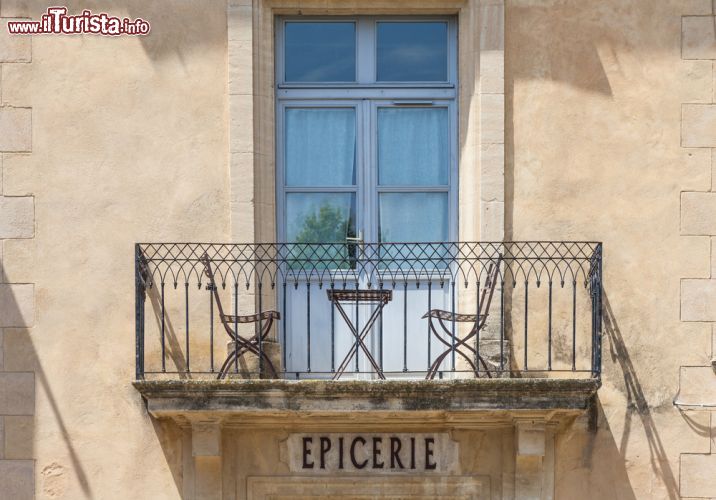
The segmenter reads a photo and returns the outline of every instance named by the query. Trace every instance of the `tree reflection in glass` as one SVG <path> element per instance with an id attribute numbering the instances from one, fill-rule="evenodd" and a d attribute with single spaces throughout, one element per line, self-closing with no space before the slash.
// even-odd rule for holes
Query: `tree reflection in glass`
<path id="1" fill-rule="evenodd" d="M 356 237 L 355 198 L 354 193 L 290 193 L 287 197 L 288 218 L 289 224 L 287 230 L 289 242 L 297 244 L 291 246 L 289 253 L 290 269 L 306 271 L 331 269 L 342 270 L 356 268 L 357 246 L 346 239 Z"/>

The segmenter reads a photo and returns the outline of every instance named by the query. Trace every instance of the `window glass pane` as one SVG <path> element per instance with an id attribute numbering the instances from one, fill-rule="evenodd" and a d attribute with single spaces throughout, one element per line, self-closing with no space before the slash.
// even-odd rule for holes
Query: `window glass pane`
<path id="1" fill-rule="evenodd" d="M 294 271 L 309 274 L 315 271 L 327 269 L 354 269 L 356 264 L 356 244 L 346 244 L 346 238 L 356 236 L 355 193 L 288 193 L 286 200 L 286 232 L 289 243 L 329 243 L 324 245 L 300 245 L 290 246 L 286 257 L 289 268 Z"/>
<path id="2" fill-rule="evenodd" d="M 380 193 L 379 198 L 379 226 L 380 242 L 443 242 L 448 240 L 448 198 L 447 193 Z"/>
<path id="3" fill-rule="evenodd" d="M 304 243 L 345 242 L 347 237 L 355 237 L 356 231 L 355 208 L 355 193 L 287 193 L 286 209 L 287 235 L 289 242 Z"/>
<path id="4" fill-rule="evenodd" d="M 285 27 L 285 81 L 290 82 L 352 82 L 356 80 L 356 47 L 355 24 L 351 22 L 286 22 Z"/>
<path id="5" fill-rule="evenodd" d="M 377 22 L 377 81 L 447 81 L 448 39 L 446 22 Z"/>
<path id="6" fill-rule="evenodd" d="M 355 185 L 356 120 L 354 108 L 333 109 L 329 108 L 318 108 L 308 109 L 288 108 L 285 113 L 285 150 L 286 182 L 287 186 L 338 186 Z"/>
<path id="7" fill-rule="evenodd" d="M 448 143 L 448 108 L 379 108 L 378 113 L 378 156 L 379 184 L 384 185 L 447 185 L 448 181 L 449 150 Z"/>

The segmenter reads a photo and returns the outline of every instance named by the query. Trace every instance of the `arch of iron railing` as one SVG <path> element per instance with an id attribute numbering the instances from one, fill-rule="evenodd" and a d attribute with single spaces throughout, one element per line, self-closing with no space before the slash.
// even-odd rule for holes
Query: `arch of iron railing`
<path id="1" fill-rule="evenodd" d="M 590 277 L 595 271 L 599 242 L 426 242 L 422 243 L 287 243 L 263 244 L 159 243 L 138 244 L 138 252 L 149 287 L 154 283 L 163 283 L 176 287 L 180 284 L 194 284 L 200 287 L 204 279 L 202 257 L 207 256 L 212 263 L 217 280 L 223 287 L 229 282 L 242 284 L 248 287 L 253 283 L 262 283 L 274 286 L 279 282 L 299 283 L 308 280 L 323 283 L 366 281 L 370 286 L 410 281 L 471 283 L 484 281 L 490 265 L 501 259 L 498 275 L 503 284 L 515 286 L 519 283 L 534 283 L 538 288 L 543 283 L 588 285 Z"/>

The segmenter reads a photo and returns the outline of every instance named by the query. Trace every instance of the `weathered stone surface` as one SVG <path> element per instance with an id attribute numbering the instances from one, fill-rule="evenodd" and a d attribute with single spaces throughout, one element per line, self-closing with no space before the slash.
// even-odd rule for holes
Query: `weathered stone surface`
<path id="1" fill-rule="evenodd" d="M 231 131 L 230 144 L 232 153 L 249 153 L 254 151 L 253 136 L 253 97 L 249 95 L 233 95 L 230 97 Z"/>
<path id="2" fill-rule="evenodd" d="M 192 424 L 192 454 L 194 457 L 201 456 L 221 456 L 221 426 L 219 423 L 210 421 L 200 421 Z"/>
<path id="3" fill-rule="evenodd" d="M 681 197 L 681 233 L 685 235 L 716 235 L 716 192 L 684 192 Z"/>
<path id="4" fill-rule="evenodd" d="M 28 196 L 32 195 L 35 178 L 33 165 L 30 157 L 32 153 L 2 153 L 3 191 L 4 196 Z"/>
<path id="5" fill-rule="evenodd" d="M 2 104 L 17 107 L 32 107 L 32 87 L 31 83 L 32 71 L 32 64 L 4 64 L 2 68 Z"/>
<path id="6" fill-rule="evenodd" d="M 16 19 L 0 18 L 0 63 L 7 62 L 29 62 L 31 59 L 31 36 L 11 35 L 8 30 L 8 21 L 12 21 Z"/>
<path id="7" fill-rule="evenodd" d="M 148 401 L 150 411 L 158 415 L 166 412 L 207 411 L 238 413 L 260 409 L 278 411 L 341 411 L 345 412 L 366 411 L 472 411 L 496 409 L 505 410 L 515 409 L 534 410 L 552 409 L 583 410 L 600 384 L 596 379 L 492 379 L 483 378 L 443 381 L 340 381 L 336 382 L 315 380 L 289 381 L 285 380 L 159 381 L 138 381 L 133 383 Z"/>
<path id="8" fill-rule="evenodd" d="M 258 500 L 309 500 L 319 498 L 354 498 L 427 499 L 442 500 L 455 499 L 486 500 L 491 499 L 489 477 L 441 477 L 437 478 L 421 477 L 400 477 L 396 478 L 380 476 L 373 477 L 368 481 L 357 483 L 355 478 L 332 478 L 318 482 L 314 479 L 299 476 L 285 477 L 249 477 L 247 485 L 250 498 Z M 360 491 L 360 496 L 356 496 L 356 491 Z"/>
<path id="9" fill-rule="evenodd" d="M 229 94 L 234 95 L 251 95 L 253 91 L 252 51 L 252 43 L 249 41 L 230 41 L 228 49 L 229 51 Z"/>
<path id="10" fill-rule="evenodd" d="M 710 365 L 702 367 L 682 367 L 680 370 L 680 386 L 678 401 L 686 405 L 696 405 L 713 404 L 716 400 L 716 374 Z"/>
<path id="11" fill-rule="evenodd" d="M 685 59 L 716 59 L 716 24 L 714 21 L 714 16 L 684 16 L 682 19 L 682 57 Z"/>
<path id="12" fill-rule="evenodd" d="M 683 191 L 696 191 L 701 192 L 708 191 L 711 184 L 712 158 L 712 151 L 705 148 L 682 148 L 680 163 L 683 167 L 683 175 L 681 179 L 680 186 Z"/>
<path id="13" fill-rule="evenodd" d="M 0 351 L 4 351 L 5 355 L 5 359 L 4 370 L 10 372 L 29 372 L 34 371 L 38 368 L 37 357 L 34 347 L 30 338 L 30 330 L 19 328 L 5 328 L 2 337 L 2 344 Z"/>
<path id="14" fill-rule="evenodd" d="M 5 18 L 9 17 L 13 18 L 22 17 L 32 17 L 33 12 L 37 14 L 37 5 L 33 5 L 32 0 L 3 0 L 0 3 L 0 16 Z"/>
<path id="15" fill-rule="evenodd" d="M 25 152 L 31 150 L 32 140 L 31 115 L 31 109 L 25 108 L 2 107 L 0 110 L 0 152 Z"/>
<path id="16" fill-rule="evenodd" d="M 12 373 L 4 372 L 0 374 L 0 415 L 33 415 L 34 411 L 34 373 Z"/>
<path id="17" fill-rule="evenodd" d="M 504 94 L 482 94 L 480 97 L 480 142 L 483 144 L 497 144 L 504 143 L 504 120 L 505 116 L 504 103 Z"/>
<path id="18" fill-rule="evenodd" d="M 537 456 L 541 457 L 545 455 L 545 429 L 542 427 L 536 427 L 530 424 L 519 424 L 516 426 L 517 438 L 517 454 L 525 456 Z"/>
<path id="19" fill-rule="evenodd" d="M 252 16 L 252 8 L 250 2 L 245 4 L 232 5 L 228 10 L 228 36 L 230 41 L 246 41 L 251 42 L 252 38 L 252 25 L 253 21 Z"/>
<path id="20" fill-rule="evenodd" d="M 681 317 L 682 321 L 716 321 L 716 279 L 688 279 L 682 280 L 681 287 Z"/>
<path id="21" fill-rule="evenodd" d="M 505 197 L 504 176 L 504 144 L 483 144 L 481 148 L 480 161 L 480 196 L 482 201 L 490 202 L 493 201 L 504 202 Z"/>
<path id="22" fill-rule="evenodd" d="M 480 227 L 481 225 L 480 238 L 484 241 L 499 241 L 503 239 L 504 235 L 505 222 L 504 207 L 504 202 L 494 201 L 489 202 L 483 202 L 480 204 L 481 208 L 481 214 Z"/>
<path id="23" fill-rule="evenodd" d="M 716 105 L 712 104 L 684 104 L 682 107 L 682 146 L 687 147 L 716 147 Z"/>
<path id="24" fill-rule="evenodd" d="M 5 459 L 33 459 L 34 433 L 34 416 L 4 416 L 5 440 L 4 439 Z"/>
<path id="25" fill-rule="evenodd" d="M 702 454 L 682 454 L 680 460 L 680 492 L 682 496 L 689 497 L 708 498 L 713 496 L 716 491 L 716 454 L 700 455 Z"/>
<path id="26" fill-rule="evenodd" d="M 3 248 L 2 273 L 5 277 L 0 276 L 0 282 L 20 284 L 25 284 L 34 282 L 34 272 L 33 266 L 36 256 L 36 240 L 31 238 L 29 239 L 14 239 L 4 240 L 2 244 Z"/>
<path id="27" fill-rule="evenodd" d="M 30 284 L 0 284 L 0 327 L 15 327 L 32 326 L 34 319 L 34 286 Z"/>
<path id="28" fill-rule="evenodd" d="M 34 208 L 34 198 L 29 196 L 21 197 L 14 197 L 0 196 L 0 238 L 32 238 L 34 235 L 34 225 L 35 221 Z"/>
<path id="29" fill-rule="evenodd" d="M 32 500 L 34 497 L 34 462 L 31 460 L 0 460 L 0 498 L 10 500 Z"/>

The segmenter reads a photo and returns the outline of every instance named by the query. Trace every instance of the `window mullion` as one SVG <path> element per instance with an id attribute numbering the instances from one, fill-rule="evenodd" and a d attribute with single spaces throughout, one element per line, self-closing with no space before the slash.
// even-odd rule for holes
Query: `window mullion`
<path id="1" fill-rule="evenodd" d="M 357 80 L 358 84 L 370 84 L 375 81 L 374 56 L 374 50 L 372 40 L 374 28 L 373 27 L 373 22 L 370 18 L 360 17 L 357 22 L 357 37 L 356 41 L 357 47 L 357 66 L 356 70 Z"/>

